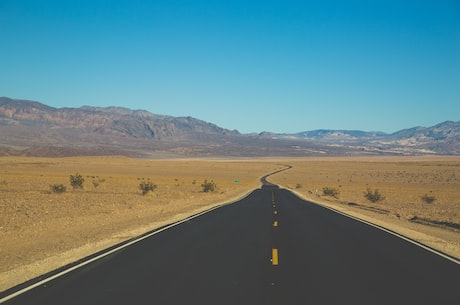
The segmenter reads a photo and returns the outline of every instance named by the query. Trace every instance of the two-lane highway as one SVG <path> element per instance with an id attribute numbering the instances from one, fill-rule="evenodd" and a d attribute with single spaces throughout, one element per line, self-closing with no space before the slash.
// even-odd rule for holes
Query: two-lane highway
<path id="1" fill-rule="evenodd" d="M 275 195 L 278 224 L 276 240 L 279 251 L 279 268 L 276 279 L 278 304 L 442 304 L 457 303 L 460 299 L 460 266 L 389 233 L 313 204 L 305 202 L 286 190 L 276 190 Z"/>
<path id="2" fill-rule="evenodd" d="M 5 302 L 5 304 L 191 304 L 455 304 L 460 298 L 459 285 L 460 265 L 448 260 L 386 232 L 300 199 L 288 191 L 272 186 L 264 186 L 240 201 L 217 209 L 177 225 L 41 285 Z"/>

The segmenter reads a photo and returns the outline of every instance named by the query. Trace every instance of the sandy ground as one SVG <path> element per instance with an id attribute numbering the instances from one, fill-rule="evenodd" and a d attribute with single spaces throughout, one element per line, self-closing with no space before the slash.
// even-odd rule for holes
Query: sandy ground
<path id="1" fill-rule="evenodd" d="M 451 255 L 460 258 L 460 233 L 451 224 L 460 224 L 460 158 L 341 158 L 237 160 L 144 160 L 119 157 L 37 158 L 21 158 L 3 157 L 0 161 L 0 291 L 150 230 L 209 208 L 241 197 L 260 186 L 259 177 L 290 164 L 293 168 L 270 177 L 271 181 L 292 190 L 302 197 L 318 202 L 389 228 Z M 365 200 L 363 193 L 367 187 L 379 189 L 386 198 L 382 202 L 370 203 Z M 79 172 L 85 179 L 84 190 L 73 190 L 69 184 L 69 175 Z M 148 178 L 158 186 L 154 192 L 144 196 L 137 186 Z M 205 179 L 214 181 L 218 189 L 212 193 L 203 193 L 201 185 Z M 324 196 L 321 189 L 326 186 L 337 188 L 340 192 L 337 198 Z M 50 184 L 62 184 L 67 185 L 67 193 L 57 194 L 50 191 Z M 412 222 L 414 218 L 450 224 L 441 226 L 425 225 Z M 429 205 L 419 198 L 427 193 L 436 200 Z"/>

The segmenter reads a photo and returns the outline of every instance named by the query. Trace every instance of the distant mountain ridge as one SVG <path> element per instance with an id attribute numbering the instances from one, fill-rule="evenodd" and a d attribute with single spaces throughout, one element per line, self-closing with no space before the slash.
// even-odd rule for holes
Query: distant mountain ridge
<path id="1" fill-rule="evenodd" d="M 427 154 L 460 155 L 460 122 L 449 121 L 430 127 L 416 127 L 399 131 L 391 134 L 353 130 L 317 130 L 288 134 L 265 132 L 258 134 L 241 134 L 235 130 L 229 130 L 192 117 L 177 117 L 154 114 L 145 110 L 133 110 L 121 107 L 103 107 L 83 106 L 79 108 L 54 108 L 38 102 L 0 97 L 0 155 L 30 155 L 51 156 L 99 154 L 120 154 L 140 156 L 264 156 L 354 155 L 414 155 Z"/>
<path id="2" fill-rule="evenodd" d="M 292 137 L 300 139 L 306 139 L 329 142 L 330 141 L 336 141 L 342 139 L 352 140 L 365 139 L 370 139 L 375 140 L 379 139 L 396 140 L 412 139 L 416 138 L 423 141 L 446 140 L 452 140 L 459 139 L 460 126 L 460 122 L 446 121 L 431 127 L 415 127 L 398 131 L 391 134 L 379 131 L 371 132 L 356 130 L 331 130 L 323 129 L 301 132 L 293 134 L 277 134 L 277 136 L 286 137 Z"/>
<path id="3" fill-rule="evenodd" d="M 74 128 L 100 134 L 105 134 L 121 136 L 128 136 L 136 138 L 143 138 L 160 139 L 164 137 L 187 135 L 194 132 L 217 134 L 226 134 L 239 133 L 236 131 L 230 131 L 213 124 L 189 117 L 176 117 L 161 115 L 156 115 L 144 110 L 132 110 L 127 108 L 117 107 L 97 107 L 85 106 L 78 108 L 55 108 L 36 102 L 31 101 L 17 100 L 1 97 L 0 100 L 0 117 L 2 125 L 7 124 L 20 125 L 29 123 L 38 126 L 47 126 L 55 129 L 59 127 L 64 128 Z"/>

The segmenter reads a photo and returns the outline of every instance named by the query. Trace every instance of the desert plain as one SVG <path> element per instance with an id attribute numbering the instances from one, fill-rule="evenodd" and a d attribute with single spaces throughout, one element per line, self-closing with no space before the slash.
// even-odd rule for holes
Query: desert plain
<path id="1" fill-rule="evenodd" d="M 4 290 L 138 235 L 218 205 L 230 203 L 260 187 L 262 176 L 290 166 L 291 168 L 269 177 L 269 181 L 291 190 L 301 197 L 392 230 L 456 258 L 460 257 L 460 157 L 374 157 L 235 159 L 138 159 L 116 156 L 98 157 L 46 158 L 22 157 L 0 157 L 0 291 Z M 68 177 L 78 174 L 84 178 L 83 189 L 72 189 Z M 367 189 L 376 190 L 382 195 L 382 200 L 372 203 L 363 196 Z M 138 185 L 149 180 L 157 186 L 153 191 L 143 195 Z M 214 182 L 217 188 L 212 192 L 204 192 L 202 185 L 205 180 Z M 54 193 L 50 185 L 63 184 L 67 190 L 62 193 Z M 324 188 L 337 190 L 335 196 L 325 195 Z"/>

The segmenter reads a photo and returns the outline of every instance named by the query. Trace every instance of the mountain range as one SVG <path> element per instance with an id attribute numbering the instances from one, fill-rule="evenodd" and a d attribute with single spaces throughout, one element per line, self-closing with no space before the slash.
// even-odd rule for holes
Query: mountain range
<path id="1" fill-rule="evenodd" d="M 355 155 L 460 155 L 460 122 L 447 121 L 431 127 L 416 127 L 392 133 L 345 130 L 317 130 L 288 134 L 265 132 L 257 134 L 242 134 L 235 130 L 229 130 L 192 117 L 177 117 L 154 114 L 144 110 L 135 110 L 119 107 L 99 107 L 85 106 L 78 108 L 54 108 L 38 102 L 0 97 L 0 155 L 50 156 L 99 155 L 119 154 L 138 157 L 211 156 L 215 157 L 224 156 L 242 157 L 263 156 L 332 156 Z"/>

